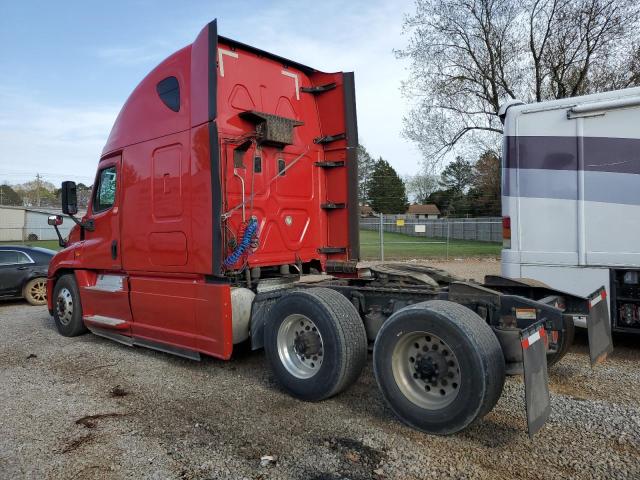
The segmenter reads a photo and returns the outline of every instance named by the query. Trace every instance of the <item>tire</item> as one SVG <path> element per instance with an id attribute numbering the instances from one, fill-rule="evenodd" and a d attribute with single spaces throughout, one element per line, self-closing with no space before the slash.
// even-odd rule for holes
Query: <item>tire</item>
<path id="1" fill-rule="evenodd" d="M 557 352 L 547 354 L 547 365 L 550 367 L 558 363 L 568 352 L 574 341 L 575 333 L 575 326 L 572 319 L 570 319 L 563 317 L 565 332 L 559 332 L 559 339 L 558 337 L 559 346 Z"/>
<path id="2" fill-rule="evenodd" d="M 356 381 L 360 375 L 366 363 L 367 355 L 367 338 L 363 323 L 356 309 L 347 298 L 333 290 L 325 288 L 311 288 L 286 294 L 278 300 L 269 312 L 265 325 L 265 349 L 266 355 L 276 378 L 283 388 L 293 396 L 306 401 L 320 401 L 340 393 Z"/>
<path id="3" fill-rule="evenodd" d="M 53 292 L 53 314 L 56 326 L 60 334 L 64 336 L 71 337 L 77 336 L 86 333 L 87 329 L 84 324 L 82 317 L 82 307 L 78 287 L 75 278 L 73 274 L 67 274 L 60 277 L 56 283 Z"/>
<path id="4" fill-rule="evenodd" d="M 492 330 L 478 315 L 464 306 L 443 300 L 432 300 L 407 307 L 395 313 L 383 325 L 377 337 L 374 348 L 374 373 L 379 387 L 385 400 L 393 412 L 407 425 L 427 433 L 443 435 L 452 434 L 462 430 L 481 418 L 493 408 L 501 395 L 505 377 L 505 361 L 499 342 Z"/>
<path id="5" fill-rule="evenodd" d="M 23 289 L 23 296 L 28 303 L 35 306 L 44 305 L 47 303 L 46 292 L 46 285 L 47 279 L 44 277 L 38 277 L 33 279 L 32 279 L 26 283 Z"/>

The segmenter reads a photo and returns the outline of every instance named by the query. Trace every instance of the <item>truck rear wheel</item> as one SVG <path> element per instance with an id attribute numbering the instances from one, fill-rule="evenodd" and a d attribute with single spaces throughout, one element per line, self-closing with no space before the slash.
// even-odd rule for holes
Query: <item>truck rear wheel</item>
<path id="1" fill-rule="evenodd" d="M 489 326 L 476 314 L 462 305 L 440 300 L 432 300 L 407 307 L 393 314 L 384 324 L 377 337 L 374 348 L 374 372 L 379 387 L 386 402 L 398 417 L 409 426 L 428 433 L 439 434 L 451 434 L 462 430 L 487 413 L 494 407 L 501 394 L 505 376 L 505 361 L 499 342 Z"/>
<path id="2" fill-rule="evenodd" d="M 265 351 L 277 381 L 292 395 L 303 400 L 314 401 L 323 400 L 341 392 L 357 380 L 366 362 L 367 352 L 367 340 L 364 325 L 355 307 L 341 293 L 325 288 L 311 288 L 290 293 L 283 296 L 271 309 L 265 325 Z"/>
<path id="3" fill-rule="evenodd" d="M 60 334 L 69 337 L 77 336 L 87 332 L 82 316 L 82 309 L 78 287 L 75 278 L 73 274 L 67 274 L 60 277 L 56 283 L 53 292 L 53 314 L 56 326 Z"/>

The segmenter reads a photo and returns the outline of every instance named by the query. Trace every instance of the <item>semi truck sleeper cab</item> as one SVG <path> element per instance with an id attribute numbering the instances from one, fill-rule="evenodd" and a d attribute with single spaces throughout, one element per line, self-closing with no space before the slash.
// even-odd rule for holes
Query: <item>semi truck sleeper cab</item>
<path id="1" fill-rule="evenodd" d="M 144 346 L 195 359 L 207 354 L 227 361 L 238 343 L 249 342 L 253 348 L 263 348 L 277 378 L 287 392 L 302 400 L 319 401 L 342 392 L 357 380 L 372 348 L 375 377 L 388 406 L 407 424 L 429 433 L 446 434 L 462 430 L 492 409 L 501 394 L 505 374 L 525 374 L 528 430 L 532 434 L 542 426 L 550 410 L 546 378 L 546 366 L 560 360 L 571 344 L 574 316 L 587 317 L 594 340 L 591 344 L 592 361 L 600 360 L 611 350 L 607 312 L 596 305 L 601 289 L 586 297 L 571 296 L 542 286 L 493 277 L 482 285 L 458 280 L 436 269 L 398 264 L 359 268 L 357 173 L 357 128 L 353 73 L 326 73 L 218 35 L 215 20 L 201 31 L 194 42 L 167 58 L 141 81 L 122 108 L 100 158 L 88 212 L 78 220 L 74 182 L 63 182 L 63 209 L 77 224 L 49 266 L 48 307 L 61 334 L 69 336 L 90 332 L 130 345 Z M 56 228 L 62 217 L 51 217 L 50 222 Z"/>

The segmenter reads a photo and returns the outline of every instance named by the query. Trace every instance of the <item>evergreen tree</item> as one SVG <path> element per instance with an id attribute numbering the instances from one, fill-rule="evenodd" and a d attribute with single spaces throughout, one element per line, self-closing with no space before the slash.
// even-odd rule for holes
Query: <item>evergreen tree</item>
<path id="1" fill-rule="evenodd" d="M 380 157 L 375 163 L 372 174 L 367 196 L 370 204 L 373 210 L 378 213 L 389 214 L 400 214 L 405 213 L 408 207 L 408 202 L 404 183 L 397 173 L 389 163 Z"/>
<path id="2" fill-rule="evenodd" d="M 461 194 L 465 193 L 470 186 L 473 179 L 473 165 L 468 161 L 459 156 L 455 160 L 447 165 L 441 173 L 440 185 L 443 189 L 455 191 Z"/>
<path id="3" fill-rule="evenodd" d="M 358 161 L 358 175 L 359 197 L 359 201 L 360 205 L 366 205 L 369 203 L 368 194 L 369 187 L 374 166 L 376 162 L 372 156 L 368 152 L 364 146 L 358 145 L 357 155 Z"/>

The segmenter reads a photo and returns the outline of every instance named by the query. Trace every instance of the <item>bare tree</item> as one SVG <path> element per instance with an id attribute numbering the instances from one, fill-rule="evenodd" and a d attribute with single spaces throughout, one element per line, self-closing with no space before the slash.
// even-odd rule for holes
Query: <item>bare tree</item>
<path id="1" fill-rule="evenodd" d="M 493 148 L 502 129 L 497 114 L 501 101 L 510 98 L 518 98 L 529 102 L 577 95 L 638 84 L 640 59 L 637 44 L 638 3 L 632 0 L 416 0 L 416 13 L 405 18 L 405 32 L 410 35 L 407 47 L 396 54 L 410 61 L 411 76 L 403 85 L 404 92 L 413 102 L 413 107 L 405 118 L 405 136 L 419 145 L 428 163 L 438 163 L 447 152 L 471 145 L 476 151 Z"/>
<path id="2" fill-rule="evenodd" d="M 416 173 L 418 174 L 405 176 L 403 179 L 406 187 L 406 191 L 410 201 L 420 204 L 426 204 L 430 195 L 439 188 L 438 176 L 425 173 Z"/>

